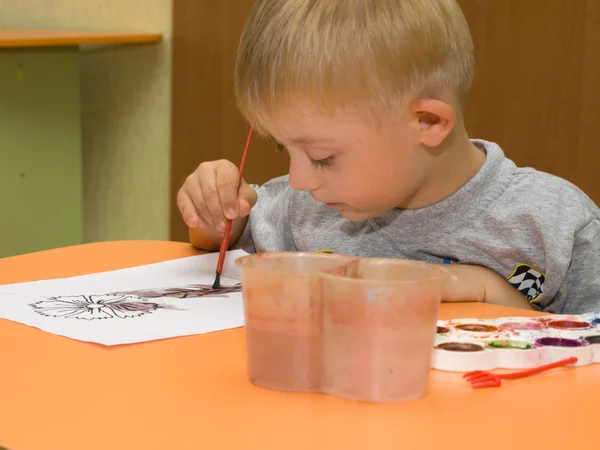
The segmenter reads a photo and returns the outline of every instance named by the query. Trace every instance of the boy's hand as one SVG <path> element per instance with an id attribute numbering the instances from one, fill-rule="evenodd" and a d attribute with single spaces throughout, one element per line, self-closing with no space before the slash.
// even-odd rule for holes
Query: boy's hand
<path id="1" fill-rule="evenodd" d="M 225 228 L 227 218 L 234 220 L 231 231 L 230 242 L 235 243 L 242 232 L 251 209 L 257 201 L 257 192 L 243 180 L 239 183 L 239 169 L 227 159 L 210 162 L 202 163 L 186 180 L 177 195 L 177 204 L 185 222 L 190 229 L 190 236 L 193 245 L 204 250 L 214 250 L 219 247 L 222 234 Z"/>
<path id="2" fill-rule="evenodd" d="M 234 219 L 247 216 L 257 200 L 257 192 L 243 180 L 240 186 L 238 169 L 232 162 L 224 160 L 203 163 L 188 177 L 178 193 L 177 203 L 184 220 L 190 229 L 195 227 L 214 229 L 222 233 L 227 219 Z"/>
<path id="3" fill-rule="evenodd" d="M 442 296 L 442 302 L 482 302 L 518 308 L 532 309 L 528 300 L 518 291 L 504 279 L 496 273 L 489 269 L 478 266 L 456 264 L 444 266 L 454 277 L 454 279 L 448 280 L 445 284 Z"/>

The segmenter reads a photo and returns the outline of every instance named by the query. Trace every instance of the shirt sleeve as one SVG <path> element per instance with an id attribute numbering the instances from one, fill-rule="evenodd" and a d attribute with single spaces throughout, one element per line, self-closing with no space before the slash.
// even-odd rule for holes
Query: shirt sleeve
<path id="1" fill-rule="evenodd" d="M 565 285 L 566 291 L 561 293 L 567 297 L 562 314 L 580 314 L 592 312 L 600 312 L 600 219 L 594 218 L 576 233 L 572 251 L 571 263 L 568 270 Z"/>

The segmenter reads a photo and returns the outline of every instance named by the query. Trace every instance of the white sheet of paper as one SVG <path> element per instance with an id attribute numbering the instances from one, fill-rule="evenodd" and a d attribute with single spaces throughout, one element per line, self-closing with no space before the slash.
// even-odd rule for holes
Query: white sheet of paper
<path id="1" fill-rule="evenodd" d="M 44 331 L 78 340 L 111 346 L 205 333 L 244 326 L 242 295 L 240 289 L 240 273 L 233 261 L 247 254 L 240 250 L 227 252 L 221 280 L 222 287 L 239 285 L 222 293 L 211 292 L 218 257 L 217 253 L 190 257 L 142 266 L 75 277 L 5 285 L 0 286 L 0 317 L 44 330 Z"/>

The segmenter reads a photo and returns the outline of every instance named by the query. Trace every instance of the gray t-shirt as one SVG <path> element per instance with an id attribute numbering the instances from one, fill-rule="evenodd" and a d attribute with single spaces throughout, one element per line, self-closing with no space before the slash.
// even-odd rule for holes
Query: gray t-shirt
<path id="1" fill-rule="evenodd" d="M 474 144 L 487 154 L 486 161 L 478 173 L 454 194 L 429 207 L 416 210 L 395 209 L 375 218 L 359 222 L 353 222 L 342 217 L 338 211 L 316 201 L 305 191 L 296 191 L 291 188 L 287 176 L 276 178 L 258 188 L 258 202 L 252 210 L 245 230 L 234 246 L 251 252 L 308 251 L 330 250 L 336 253 L 367 257 L 384 257 L 410 259 L 430 262 L 472 264 L 487 267 L 505 278 L 538 309 L 552 313 L 575 314 L 600 311 L 600 209 L 580 189 L 563 179 L 529 168 L 520 168 L 507 158 L 497 144 L 481 140 L 473 140 Z"/>

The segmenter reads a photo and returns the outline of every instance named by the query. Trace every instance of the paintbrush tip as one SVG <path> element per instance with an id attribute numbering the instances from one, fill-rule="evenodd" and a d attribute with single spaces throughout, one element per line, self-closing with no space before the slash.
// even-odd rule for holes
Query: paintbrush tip
<path id="1" fill-rule="evenodd" d="M 220 284 L 220 276 L 222 275 L 217 270 L 215 280 L 212 286 L 212 289 L 218 289 L 221 287 Z"/>

